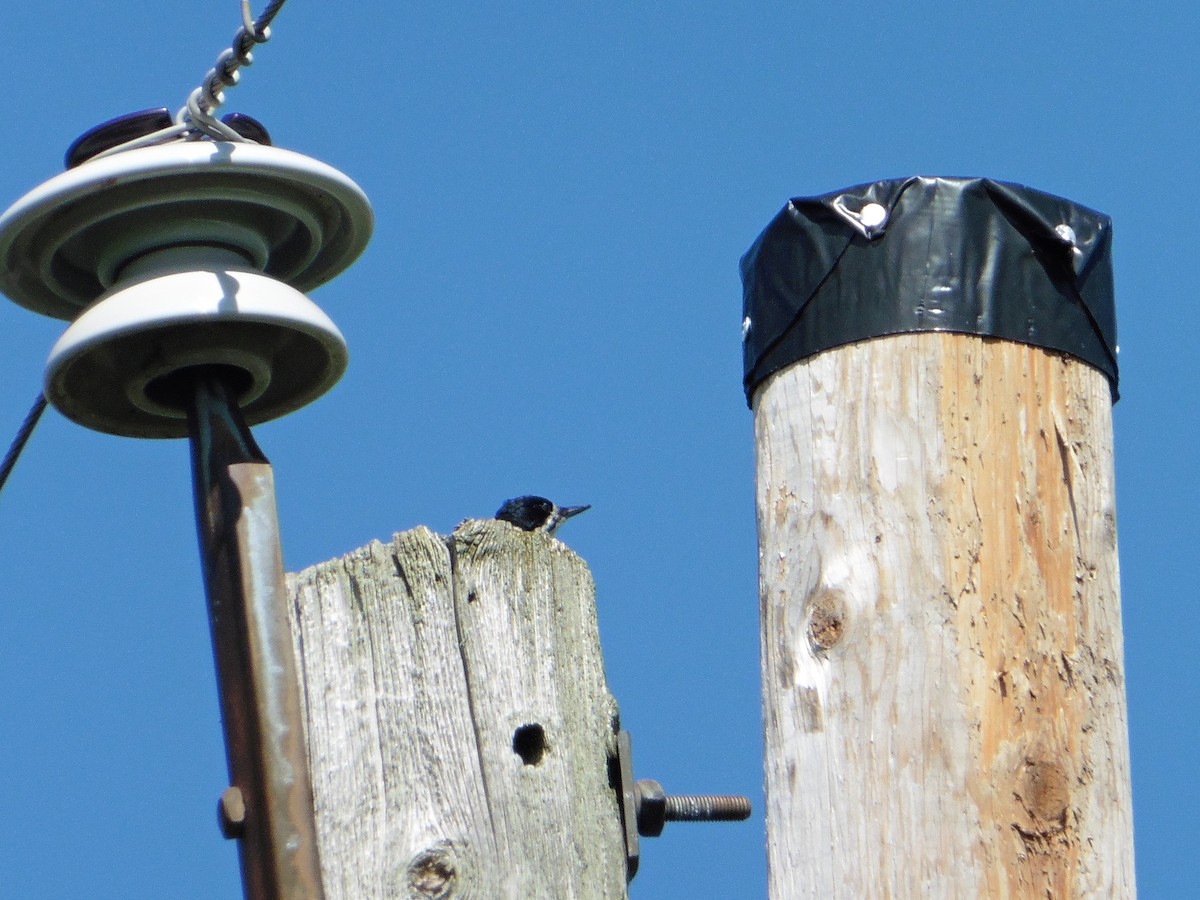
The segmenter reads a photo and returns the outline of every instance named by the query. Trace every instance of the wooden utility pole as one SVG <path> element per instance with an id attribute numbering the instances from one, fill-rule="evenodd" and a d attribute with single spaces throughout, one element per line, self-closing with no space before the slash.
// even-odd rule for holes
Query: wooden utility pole
<path id="1" fill-rule="evenodd" d="M 334 898 L 626 898 L 626 852 L 614 778 L 618 711 L 604 679 L 592 581 L 584 562 L 558 541 L 493 521 L 467 521 L 447 539 L 421 527 L 288 577 L 296 649 L 299 660 L 326 897 Z"/>
<path id="2" fill-rule="evenodd" d="M 1132 822 L 1114 502 L 1110 379 L 1099 368 L 1052 349 L 976 334 L 906 333 L 832 346 L 761 376 L 751 391 L 756 437 L 770 897 L 809 897 L 1131 897 L 1134 893 Z M 880 255 L 876 234 L 846 238 L 851 247 Z M 881 192 L 893 219 L 904 216 L 903 198 Z M 914 261 L 937 286 L 939 259 Z M 954 244 L 941 258 L 970 258 L 970 246 Z M 923 297 L 884 297 L 882 303 L 922 302 Z M 938 244 L 925 228 L 920 247 Z"/>

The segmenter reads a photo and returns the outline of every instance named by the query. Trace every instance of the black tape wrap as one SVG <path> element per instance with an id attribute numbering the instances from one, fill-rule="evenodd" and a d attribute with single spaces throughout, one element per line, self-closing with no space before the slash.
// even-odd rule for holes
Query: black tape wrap
<path id="1" fill-rule="evenodd" d="M 1027 187 L 984 179 L 916 177 L 870 183 L 825 196 L 792 199 L 766 228 L 740 262 L 744 293 L 744 386 L 748 404 L 765 378 L 793 363 L 830 348 L 885 335 L 932 331 L 987 335 L 1067 353 L 1099 369 L 1108 377 L 1114 402 L 1118 395 L 1116 328 L 1111 255 L 1111 220 L 1101 213 Z"/>

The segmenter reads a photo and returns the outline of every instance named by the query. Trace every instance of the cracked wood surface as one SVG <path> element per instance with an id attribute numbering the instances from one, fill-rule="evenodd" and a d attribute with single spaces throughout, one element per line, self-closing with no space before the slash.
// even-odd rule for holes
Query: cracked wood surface
<path id="1" fill-rule="evenodd" d="M 965 335 L 919 334 L 888 337 L 828 351 L 772 376 L 755 396 L 770 897 L 1129 897 L 1134 895 L 1132 822 L 1115 520 L 1110 392 L 1103 374 L 1068 357 L 1025 345 Z"/>
<path id="2" fill-rule="evenodd" d="M 616 796 L 609 784 L 608 757 L 615 754 L 616 706 L 605 684 L 591 576 L 582 560 L 558 541 L 489 520 L 464 522 L 448 539 L 421 527 L 288 576 L 293 632 L 301 674 L 325 891 L 329 900 L 375 900 L 379 898 L 626 898 L 625 855 Z"/>

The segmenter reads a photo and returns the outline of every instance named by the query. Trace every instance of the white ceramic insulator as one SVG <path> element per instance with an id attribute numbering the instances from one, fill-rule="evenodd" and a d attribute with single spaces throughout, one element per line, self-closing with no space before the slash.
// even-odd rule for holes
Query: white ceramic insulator
<path id="1" fill-rule="evenodd" d="M 191 366 L 229 366 L 245 421 L 253 424 L 288 414 L 328 390 L 346 369 L 347 345 L 333 322 L 301 292 L 328 281 L 349 266 L 365 247 L 374 224 L 370 205 L 360 188 L 341 172 L 301 154 L 257 144 L 196 141 L 144 147 L 90 160 L 45 182 L 17 201 L 0 218 L 0 289 L 18 303 L 43 314 L 75 320 L 50 353 L 45 378 L 46 398 L 70 419 L 96 430 L 138 437 L 186 437 L 186 401 L 170 376 Z"/>
<path id="2" fill-rule="evenodd" d="M 221 365 L 240 370 L 245 387 L 237 400 L 249 425 L 276 418 L 303 406 L 328 390 L 343 375 L 348 357 L 345 341 L 331 319 L 298 290 L 250 269 L 231 251 L 209 248 L 183 248 L 151 255 L 126 268 L 128 276 L 91 306 L 74 323 L 52 349 L 46 370 L 45 391 L 50 402 L 70 419 L 95 430 L 134 437 L 166 438 L 187 436 L 186 410 L 155 389 L 165 378 L 192 366 Z"/>

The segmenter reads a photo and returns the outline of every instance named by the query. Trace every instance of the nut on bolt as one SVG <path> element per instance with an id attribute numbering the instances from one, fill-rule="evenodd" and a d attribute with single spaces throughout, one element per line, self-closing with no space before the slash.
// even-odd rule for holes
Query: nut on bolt
<path id="1" fill-rule="evenodd" d="M 632 775 L 632 743 L 629 731 L 618 730 L 616 743 L 617 755 L 610 763 L 610 771 L 619 804 L 626 849 L 627 881 L 635 876 L 640 864 L 640 837 L 660 836 L 667 821 L 740 821 L 751 817 L 751 802 L 747 797 L 726 795 L 667 795 L 657 781 L 646 779 L 635 781 Z"/>
<path id="2" fill-rule="evenodd" d="M 229 840 L 237 839 L 243 836 L 246 814 L 246 807 L 243 793 L 237 786 L 231 786 L 222 793 L 218 806 L 218 817 L 222 835 Z"/>

